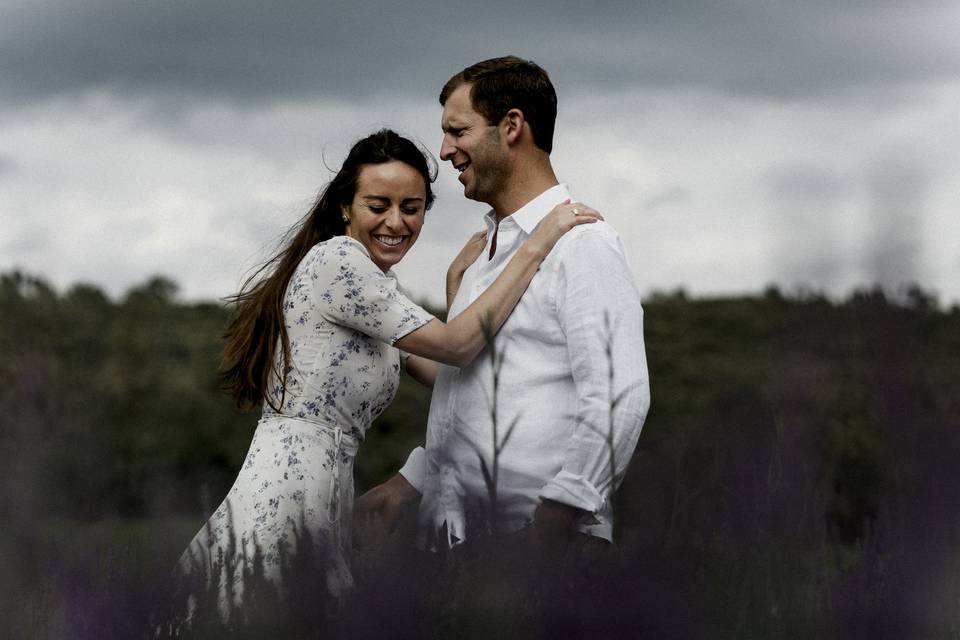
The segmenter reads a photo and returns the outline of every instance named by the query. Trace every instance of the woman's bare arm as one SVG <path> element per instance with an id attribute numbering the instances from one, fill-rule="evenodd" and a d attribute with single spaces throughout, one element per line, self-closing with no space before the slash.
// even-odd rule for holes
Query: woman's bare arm
<path id="1" fill-rule="evenodd" d="M 465 271 L 475 262 L 486 246 L 486 231 L 481 231 L 472 235 L 451 264 L 446 274 L 446 289 L 447 309 L 448 313 L 460 286 Z"/>
<path id="2" fill-rule="evenodd" d="M 498 277 L 469 307 L 448 323 L 433 320 L 396 341 L 395 346 L 407 352 L 456 367 L 463 367 L 470 363 L 483 348 L 488 337 L 499 330 L 526 289 L 542 262 L 562 235 L 577 225 L 595 222 L 603 218 L 599 213 L 581 204 L 564 203 L 554 208 L 540 223 L 534 232 L 518 250 Z"/>
<path id="3" fill-rule="evenodd" d="M 413 355 L 409 355 L 406 360 L 406 365 L 405 370 L 412 378 L 421 384 L 429 388 L 433 387 L 438 371 L 438 365 L 435 361 L 419 356 Z"/>

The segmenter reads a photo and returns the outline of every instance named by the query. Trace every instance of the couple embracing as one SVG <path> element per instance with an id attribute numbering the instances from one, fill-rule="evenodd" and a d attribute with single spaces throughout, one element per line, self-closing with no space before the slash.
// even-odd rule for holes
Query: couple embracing
<path id="1" fill-rule="evenodd" d="M 556 93 L 546 73 L 534 63 L 510 56 L 480 62 L 451 77 L 441 92 L 443 139 L 439 157 L 456 168 L 466 197 L 490 205 L 483 230 L 473 235 L 450 266 L 447 277 L 448 318 L 445 324 L 409 300 L 391 271 L 416 241 L 433 198 L 431 161 L 414 143 L 386 129 L 359 141 L 280 253 L 236 297 L 236 313 L 228 331 L 221 375 L 241 408 L 262 407 L 262 416 L 235 485 L 180 558 L 183 570 L 206 570 L 206 579 L 219 587 L 222 598 L 242 600 L 244 573 L 225 570 L 224 555 L 262 558 L 267 579 L 280 580 L 283 553 L 304 542 L 303 532 L 325 553 L 325 584 L 337 598 L 350 591 L 351 522 L 376 519 L 389 528 L 419 500 L 419 533 L 425 547 L 454 547 L 471 541 L 471 515 L 496 496 L 490 526 L 498 533 L 527 532 L 531 540 L 564 544 L 571 540 L 612 540 L 612 494 L 633 452 L 650 402 L 639 293 L 618 236 L 594 209 L 578 203 L 556 177 L 550 159 L 557 106 Z M 433 390 L 424 446 L 414 450 L 397 474 L 354 501 L 352 466 L 367 428 L 394 398 L 401 368 Z"/>

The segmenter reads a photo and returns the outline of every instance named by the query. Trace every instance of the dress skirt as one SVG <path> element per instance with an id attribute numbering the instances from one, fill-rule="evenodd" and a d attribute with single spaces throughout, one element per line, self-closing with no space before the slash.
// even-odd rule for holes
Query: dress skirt
<path id="1" fill-rule="evenodd" d="M 283 594 L 292 573 L 303 569 L 305 558 L 311 558 L 316 569 L 323 572 L 327 595 L 337 600 L 354 585 L 349 567 L 350 531 L 353 497 L 353 464 L 360 441 L 336 427 L 317 422 L 271 414 L 262 418 L 258 424 L 249 450 L 236 480 L 225 499 L 194 538 L 179 560 L 180 571 L 191 577 L 204 576 L 206 589 L 218 589 L 217 601 L 221 616 L 228 617 L 231 609 L 243 608 L 244 582 L 253 576 L 266 579 Z"/>

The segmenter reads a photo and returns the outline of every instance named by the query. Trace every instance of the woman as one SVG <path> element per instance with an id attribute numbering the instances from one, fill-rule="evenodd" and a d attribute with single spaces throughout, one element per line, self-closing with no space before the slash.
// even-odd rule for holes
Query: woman
<path id="1" fill-rule="evenodd" d="M 264 577 L 280 585 L 287 555 L 300 552 L 305 541 L 322 550 L 326 587 L 335 597 L 352 584 L 347 562 L 353 494 L 352 463 L 367 428 L 391 401 L 397 389 L 402 351 L 458 367 L 467 364 L 483 349 L 487 328 L 499 329 L 557 239 L 575 225 L 597 221 L 599 214 L 581 205 L 560 205 L 548 215 L 488 291 L 449 324 L 442 323 L 403 295 L 391 270 L 415 243 L 433 199 L 431 170 L 426 158 L 413 142 L 385 129 L 355 143 L 340 170 L 281 251 L 252 278 L 235 298 L 237 312 L 227 332 L 221 375 L 241 409 L 262 406 L 263 412 L 238 478 L 226 498 L 181 557 L 181 566 L 188 571 L 203 569 L 207 581 L 217 580 L 221 613 L 239 603 L 250 559 L 262 561 Z M 451 266 L 447 281 L 455 283 L 483 248 L 482 238 L 474 236 Z M 251 284 L 265 270 L 266 276 Z"/>

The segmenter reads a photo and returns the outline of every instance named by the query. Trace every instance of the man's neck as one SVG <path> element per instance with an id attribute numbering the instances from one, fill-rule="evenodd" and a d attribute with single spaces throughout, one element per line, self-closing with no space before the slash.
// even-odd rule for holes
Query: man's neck
<path id="1" fill-rule="evenodd" d="M 544 192 L 560 183 L 548 161 L 545 165 L 538 166 L 526 171 L 515 171 L 504 189 L 497 196 L 496 201 L 489 203 L 493 208 L 497 223 L 512 214 Z"/>

